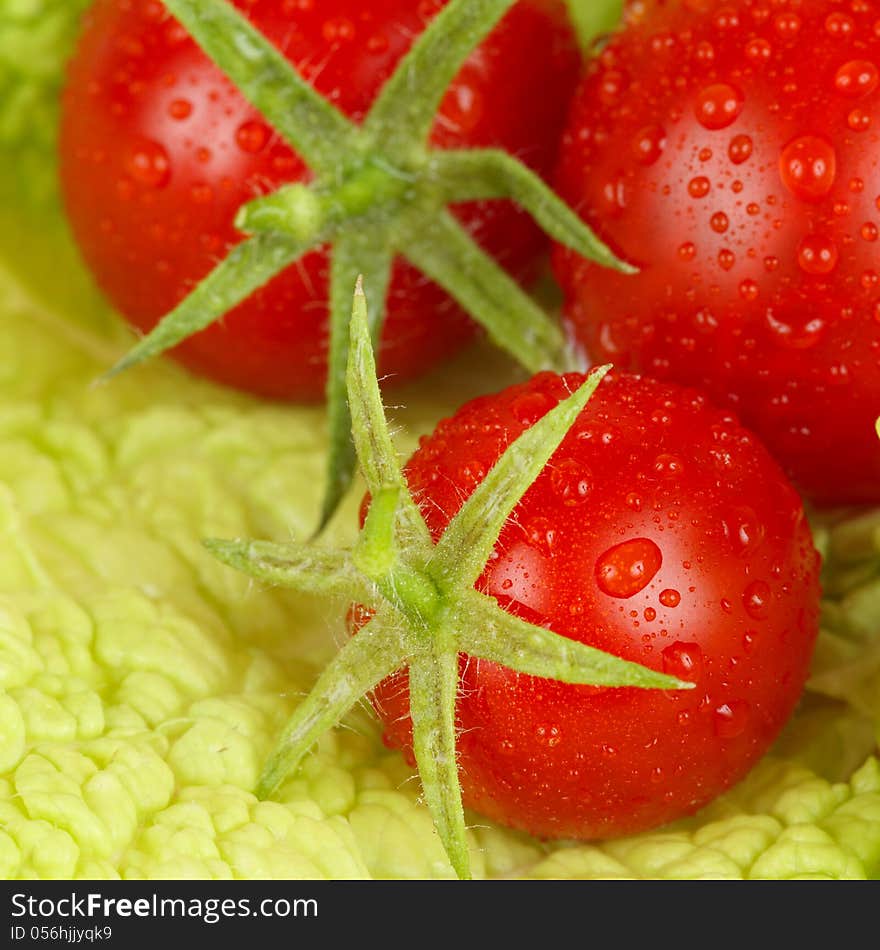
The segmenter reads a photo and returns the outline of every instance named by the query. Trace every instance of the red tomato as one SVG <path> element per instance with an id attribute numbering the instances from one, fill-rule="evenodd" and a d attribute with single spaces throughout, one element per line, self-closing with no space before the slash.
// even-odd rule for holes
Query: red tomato
<path id="1" fill-rule="evenodd" d="M 309 171 L 155 0 L 99 0 L 88 15 L 83 36 L 70 67 L 63 109 L 61 164 L 64 198 L 76 237 L 87 262 L 111 300 L 135 326 L 148 331 L 192 289 L 242 237 L 232 224 L 241 204 L 284 183 L 309 180 Z M 438 147 L 498 146 L 518 155 L 542 175 L 553 167 L 569 98 L 576 84 L 579 56 L 562 0 L 521 0 L 467 63 L 445 96 L 431 140 Z M 328 256 L 324 250 L 307 255 L 215 325 L 182 344 L 175 353 L 185 364 L 222 382 L 268 396 L 306 400 L 322 397 L 326 373 Z M 324 96 L 350 117 L 360 120 L 411 44 L 444 3 L 401 0 L 233 0 Z M 473 325 L 447 295 L 406 264 L 397 263 L 381 355 L 381 370 L 400 379 L 415 376 L 456 350 L 473 335 Z M 527 216 L 505 202 L 463 205 L 460 216 L 480 243 L 521 279 L 529 277 L 545 241 Z"/>
<path id="2" fill-rule="evenodd" d="M 760 435 L 804 491 L 819 503 L 880 502 L 880 447 L 873 424 L 880 411 L 880 151 L 880 4 L 833 1 L 767 3 L 762 0 L 632 4 L 640 14 L 593 61 L 572 111 L 559 174 L 560 191 L 612 247 L 642 270 L 637 277 L 622 277 L 559 252 L 556 269 L 565 289 L 567 317 L 591 354 L 618 367 L 699 386 L 732 408 Z"/>
<path id="3" fill-rule="evenodd" d="M 616 655 L 695 683 L 695 690 L 669 692 L 577 686 L 518 674 L 491 662 L 463 658 L 458 709 L 460 770 L 465 804 L 499 822 L 547 837 L 603 838 L 644 830 L 694 811 L 742 777 L 770 745 L 793 710 L 805 681 L 818 626 L 818 560 L 799 497 L 763 446 L 729 414 L 711 407 L 698 392 L 635 377 L 608 377 L 508 521 L 478 587 L 521 618 Z M 510 442 L 567 395 L 582 378 L 548 374 L 466 405 L 422 442 L 405 470 L 435 540 Z M 412 753 L 405 673 L 381 684 L 374 703 L 387 729 L 387 741 Z"/>

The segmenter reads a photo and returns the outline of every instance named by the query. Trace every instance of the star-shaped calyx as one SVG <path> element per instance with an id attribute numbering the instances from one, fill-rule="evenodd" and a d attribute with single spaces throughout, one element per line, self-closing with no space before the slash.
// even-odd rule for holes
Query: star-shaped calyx
<path id="1" fill-rule="evenodd" d="M 327 390 L 331 450 L 321 526 L 326 525 L 351 482 L 355 464 L 345 392 L 350 296 L 357 274 L 364 274 L 373 297 L 370 331 L 374 342 L 381 336 L 392 263 L 400 255 L 445 289 L 486 331 L 489 337 L 530 371 L 571 368 L 572 355 L 559 327 L 471 237 L 448 209 L 449 204 L 486 199 L 512 199 L 529 212 L 552 238 L 599 263 L 628 270 L 535 173 L 501 149 L 432 150 L 427 143 L 441 99 L 470 52 L 486 37 L 516 0 L 452 0 L 440 11 L 394 71 L 362 124 L 353 123 L 309 85 L 283 55 L 226 0 L 161 0 L 203 50 L 306 163 L 314 178 L 310 184 L 291 184 L 241 207 L 236 224 L 247 237 L 107 375 L 113 374 L 167 350 L 216 321 L 313 248 L 331 245 L 329 364 Z"/>
<path id="2" fill-rule="evenodd" d="M 469 877 L 469 861 L 456 756 L 456 700 L 459 682 L 459 654 L 490 660 L 526 674 L 593 686 L 688 689 L 693 686 L 521 620 L 502 609 L 494 599 L 474 589 L 508 517 L 549 460 L 609 368 L 594 370 L 583 385 L 514 441 L 453 518 L 438 542 L 434 543 L 418 506 L 411 496 L 395 452 L 381 401 L 363 289 L 358 281 L 347 351 L 347 387 L 355 452 L 371 498 L 362 532 L 351 550 L 334 551 L 310 545 L 208 540 L 206 545 L 218 559 L 262 581 L 318 595 L 346 597 L 366 607 L 370 619 L 340 650 L 291 718 L 260 780 L 258 795 L 268 797 L 292 773 L 320 735 L 335 725 L 361 697 L 397 670 L 407 668 L 415 754 L 426 803 L 451 863 L 459 877 Z"/>

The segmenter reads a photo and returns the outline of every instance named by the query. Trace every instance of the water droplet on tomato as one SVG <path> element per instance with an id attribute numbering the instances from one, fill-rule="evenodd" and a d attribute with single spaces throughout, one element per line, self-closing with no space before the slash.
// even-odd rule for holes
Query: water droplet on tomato
<path id="1" fill-rule="evenodd" d="M 746 55 L 749 60 L 756 63 L 767 62 L 771 59 L 773 50 L 771 43 L 764 39 L 757 38 L 750 41 L 746 47 Z"/>
<path id="2" fill-rule="evenodd" d="M 806 201 L 819 201 L 829 194 L 834 184 L 837 171 L 837 158 L 834 146 L 826 138 L 816 135 L 803 135 L 791 141 L 783 150 L 780 157 L 780 172 L 783 183 L 797 197 Z"/>
<path id="3" fill-rule="evenodd" d="M 833 37 L 838 38 L 842 38 L 851 34 L 855 26 L 853 19 L 849 16 L 840 12 L 829 14 L 825 21 L 825 28 L 827 33 Z"/>
<path id="4" fill-rule="evenodd" d="M 548 557 L 552 554 L 557 534 L 556 529 L 550 520 L 539 516 L 529 521 L 522 529 L 528 543 L 543 555 Z"/>
<path id="5" fill-rule="evenodd" d="M 612 547 L 599 558 L 596 565 L 597 582 L 600 589 L 609 596 L 624 599 L 634 596 L 647 586 L 660 569 L 662 562 L 662 554 L 659 547 L 648 538 L 635 538 Z"/>
<path id="6" fill-rule="evenodd" d="M 755 300 L 759 295 L 759 286 L 753 279 L 744 279 L 739 286 L 739 292 L 741 297 L 745 300 L 751 302 Z"/>
<path id="7" fill-rule="evenodd" d="M 703 671 L 703 655 L 700 647 L 697 643 L 689 642 L 675 642 L 664 648 L 662 652 L 663 672 L 668 675 L 693 682 L 699 679 Z"/>
<path id="8" fill-rule="evenodd" d="M 193 113 L 193 105 L 189 100 L 183 99 L 175 99 L 168 105 L 168 113 L 174 119 L 180 121 L 187 119 Z"/>
<path id="9" fill-rule="evenodd" d="M 153 188 L 162 188 L 169 182 L 171 175 L 171 169 L 170 160 L 167 152 L 163 146 L 154 141 L 146 139 L 139 139 L 129 150 L 125 160 L 125 167 L 132 179 L 142 185 Z"/>
<path id="10" fill-rule="evenodd" d="M 751 618 L 758 620 L 766 619 L 770 611 L 771 593 L 768 583 L 761 581 L 754 581 L 745 588 L 743 595 L 743 603 L 746 611 Z"/>
<path id="11" fill-rule="evenodd" d="M 633 141 L 633 152 L 637 161 L 642 165 L 649 166 L 655 163 L 661 156 L 666 146 L 667 139 L 665 130 L 660 125 L 652 125 L 644 128 L 636 135 Z"/>
<path id="12" fill-rule="evenodd" d="M 726 213 L 722 212 L 718 212 L 713 214 L 710 220 L 710 225 L 713 231 L 720 234 L 725 233 L 729 227 L 729 219 Z"/>
<path id="13" fill-rule="evenodd" d="M 649 607 L 644 610 L 644 614 L 643 614 L 645 621 L 649 622 L 653 622 L 656 618 L 657 614 L 656 610 L 652 607 Z"/>
<path id="14" fill-rule="evenodd" d="M 857 98 L 868 95 L 876 89 L 880 80 L 880 74 L 875 64 L 866 60 L 851 60 L 840 67 L 835 76 L 834 84 L 837 92 L 848 97 Z"/>
<path id="15" fill-rule="evenodd" d="M 570 507 L 579 505 L 586 501 L 590 493 L 593 483 L 593 473 L 587 465 L 575 459 L 565 459 L 553 464 L 550 477 L 552 488 L 564 505 Z"/>
<path id="16" fill-rule="evenodd" d="M 820 317 L 813 315 L 808 311 L 804 310 L 779 314 L 769 307 L 765 315 L 769 329 L 773 335 L 774 342 L 789 349 L 808 349 L 819 343 L 823 336 L 827 325 Z"/>
<path id="17" fill-rule="evenodd" d="M 825 275 L 831 273 L 837 265 L 839 258 L 839 252 L 835 241 L 827 235 L 817 233 L 809 235 L 803 239 L 798 248 L 798 264 L 804 272 L 811 275 Z"/>
<path id="18" fill-rule="evenodd" d="M 773 27 L 778 36 L 785 40 L 790 40 L 795 38 L 801 29 L 802 21 L 799 15 L 793 12 L 785 12 L 777 15 L 773 21 Z"/>
<path id="19" fill-rule="evenodd" d="M 680 604 L 681 596 L 677 590 L 671 589 L 664 589 L 659 596 L 660 603 L 665 607 L 672 609 L 676 608 Z"/>
<path id="20" fill-rule="evenodd" d="M 753 141 L 749 135 L 736 135 L 731 141 L 728 148 L 728 157 L 734 164 L 739 165 L 744 163 L 751 157 L 753 150 Z"/>
<path id="21" fill-rule="evenodd" d="M 684 469 L 684 465 L 679 457 L 668 453 L 662 453 L 656 457 L 653 467 L 655 472 L 661 475 L 674 478 L 680 475 Z"/>
<path id="22" fill-rule="evenodd" d="M 249 120 L 240 125 L 236 132 L 235 138 L 238 146 L 242 151 L 251 154 L 259 153 L 266 145 L 271 135 L 270 130 L 264 123 L 257 120 Z"/>
<path id="23" fill-rule="evenodd" d="M 695 114 L 701 125 L 710 130 L 719 130 L 730 126 L 742 112 L 744 102 L 742 93 L 733 86 L 725 83 L 718 83 L 704 88 L 697 96 L 695 106 Z"/>
<path id="24" fill-rule="evenodd" d="M 678 247 L 678 255 L 680 259 L 686 262 L 693 260 L 696 254 L 696 247 L 694 243 L 690 242 L 686 242 Z"/>
<path id="25" fill-rule="evenodd" d="M 737 700 L 731 700 L 720 705 L 714 710 L 713 723 L 715 734 L 722 738 L 735 738 L 743 733 L 748 724 L 750 708 L 746 702 Z"/>
<path id="26" fill-rule="evenodd" d="M 860 230 L 860 232 L 862 239 L 868 242 L 875 242 L 880 234 L 877 225 L 872 222 L 866 222 Z"/>
<path id="27" fill-rule="evenodd" d="M 324 22 L 322 29 L 323 38 L 329 43 L 334 44 L 350 41 L 355 37 L 356 31 L 354 23 L 349 19 L 345 17 L 334 17 Z"/>
<path id="28" fill-rule="evenodd" d="M 735 254 L 729 249 L 722 249 L 718 255 L 718 262 L 720 267 L 725 271 L 729 271 L 734 267 L 736 260 Z"/>
<path id="29" fill-rule="evenodd" d="M 703 176 L 699 176 L 690 180 L 688 184 L 688 191 L 691 197 L 698 199 L 706 197 L 709 193 L 711 189 L 711 185 L 709 179 Z"/>
<path id="30" fill-rule="evenodd" d="M 847 119 L 847 124 L 852 131 L 858 132 L 862 132 L 866 131 L 870 128 L 872 120 L 871 115 L 863 109 L 857 108 L 850 112 Z"/>

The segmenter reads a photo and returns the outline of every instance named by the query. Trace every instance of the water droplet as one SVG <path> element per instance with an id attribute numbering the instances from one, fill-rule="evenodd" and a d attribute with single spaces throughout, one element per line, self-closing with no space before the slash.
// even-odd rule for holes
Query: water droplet
<path id="1" fill-rule="evenodd" d="M 656 610 L 652 606 L 645 609 L 644 614 L 643 614 L 645 621 L 649 622 L 653 622 L 656 618 L 657 614 Z"/>
<path id="2" fill-rule="evenodd" d="M 557 463 L 554 461 L 550 477 L 552 487 L 565 506 L 573 507 L 585 502 L 589 495 L 593 484 L 593 473 L 587 465 L 575 459 L 564 459 Z"/>
<path id="3" fill-rule="evenodd" d="M 703 657 L 701 649 L 697 643 L 689 642 L 675 642 L 664 648 L 661 654 L 663 663 L 663 672 L 668 675 L 694 682 L 699 679 L 703 671 Z"/>
<path id="4" fill-rule="evenodd" d="M 803 310 L 778 314 L 769 307 L 765 315 L 769 329 L 773 335 L 774 342 L 787 348 L 797 350 L 808 349 L 819 343 L 823 336 L 827 325 L 820 317 Z"/>
<path id="5" fill-rule="evenodd" d="M 164 147 L 155 141 L 140 138 L 130 149 L 125 159 L 125 167 L 132 179 L 145 186 L 155 188 L 162 188 L 170 181 L 171 171 L 169 156 Z"/>
<path id="6" fill-rule="evenodd" d="M 753 279 L 744 279 L 739 286 L 739 292 L 741 297 L 745 300 L 751 302 L 757 299 L 759 295 L 759 286 Z"/>
<path id="7" fill-rule="evenodd" d="M 354 23 L 346 17 L 336 17 L 326 20 L 323 25 L 322 32 L 324 38 L 328 43 L 335 44 L 349 41 L 353 39 L 356 32 Z"/>
<path id="8" fill-rule="evenodd" d="M 731 141 L 728 148 L 728 155 L 730 159 L 734 164 L 739 165 L 745 162 L 751 157 L 753 150 L 753 141 L 750 136 L 743 134 L 734 137 Z"/>
<path id="9" fill-rule="evenodd" d="M 798 248 L 798 263 L 804 272 L 811 275 L 825 275 L 831 273 L 837 265 L 839 258 L 839 252 L 836 244 L 833 239 L 823 234 L 811 234 L 804 238 Z"/>
<path id="10" fill-rule="evenodd" d="M 667 608 L 674 609 L 680 604 L 681 596 L 677 590 L 671 589 L 664 589 L 659 596 L 660 603 Z"/>
<path id="11" fill-rule="evenodd" d="M 852 131 L 858 132 L 862 132 L 866 131 L 870 128 L 872 120 L 871 115 L 863 109 L 857 108 L 850 112 L 847 119 L 847 124 Z"/>
<path id="12" fill-rule="evenodd" d="M 710 220 L 710 225 L 713 231 L 720 234 L 725 233 L 729 227 L 729 219 L 725 212 L 718 212 L 713 214 Z"/>
<path id="13" fill-rule="evenodd" d="M 662 562 L 662 554 L 659 547 L 648 538 L 635 538 L 617 545 L 605 552 L 598 560 L 596 566 L 597 583 L 602 591 L 612 597 L 624 599 L 634 596 L 647 586 L 660 569 Z"/>
<path id="14" fill-rule="evenodd" d="M 793 12 L 781 13 L 774 17 L 773 23 L 773 27 L 778 36 L 785 40 L 790 40 L 795 38 L 799 32 L 802 24 L 800 16 Z"/>
<path id="15" fill-rule="evenodd" d="M 266 145 L 271 135 L 270 130 L 264 123 L 257 120 L 251 120 L 243 123 L 236 131 L 236 143 L 242 151 L 253 154 L 260 152 Z"/>
<path id="16" fill-rule="evenodd" d="M 837 92 L 851 98 L 859 98 L 868 95 L 876 89 L 880 80 L 880 74 L 875 64 L 865 60 L 851 60 L 840 67 L 836 74 L 834 82 Z"/>
<path id="17" fill-rule="evenodd" d="M 768 62 L 772 56 L 772 45 L 765 39 L 757 38 L 750 41 L 746 47 L 746 56 L 753 62 L 759 63 L 762 62 Z"/>
<path id="18" fill-rule="evenodd" d="M 851 17 L 843 13 L 836 12 L 829 15 L 825 21 L 825 28 L 827 33 L 836 38 L 842 38 L 851 34 L 855 26 L 854 22 Z"/>
<path id="19" fill-rule="evenodd" d="M 748 704 L 742 701 L 732 700 L 718 706 L 714 711 L 713 722 L 715 734 L 722 738 L 735 738 L 743 733 L 748 724 L 750 708 Z"/>
<path id="20" fill-rule="evenodd" d="M 771 592 L 768 584 L 763 581 L 752 581 L 745 589 L 743 593 L 743 603 L 746 611 L 751 618 L 758 620 L 766 619 L 769 613 L 771 598 Z"/>
<path id="21" fill-rule="evenodd" d="M 183 99 L 175 99 L 168 105 L 168 113 L 174 119 L 180 121 L 187 119 L 193 113 L 193 105 L 189 100 Z"/>
<path id="22" fill-rule="evenodd" d="M 732 124 L 741 113 L 744 103 L 742 93 L 730 84 L 720 83 L 705 87 L 697 96 L 695 104 L 695 114 L 701 125 L 710 130 L 719 130 L 727 127 Z"/>
<path id="23" fill-rule="evenodd" d="M 834 146 L 825 137 L 814 135 L 804 135 L 793 140 L 783 150 L 780 157 L 780 173 L 784 184 L 797 197 L 806 201 L 819 201 L 829 193 L 834 184 L 837 170 L 837 158 Z"/>
<path id="24" fill-rule="evenodd" d="M 730 271 L 734 266 L 736 261 L 735 254 L 729 249 L 722 249 L 718 255 L 719 266 L 726 271 Z"/>
<path id="25" fill-rule="evenodd" d="M 878 238 L 878 227 L 872 222 L 866 222 L 860 230 L 860 232 L 862 239 L 868 242 L 875 242 Z"/>
<path id="26" fill-rule="evenodd" d="M 654 164 L 661 156 L 666 146 L 667 139 L 665 130 L 660 125 L 652 125 L 644 128 L 637 134 L 633 142 L 633 151 L 637 161 L 641 164 L 647 166 Z"/>
<path id="27" fill-rule="evenodd" d="M 706 197 L 710 193 L 711 185 L 709 179 L 703 176 L 699 176 L 690 180 L 688 184 L 688 191 L 691 197 L 698 199 Z"/>
<path id="28" fill-rule="evenodd" d="M 683 463 L 679 457 L 668 453 L 662 453 L 656 457 L 653 467 L 654 471 L 658 474 L 669 477 L 677 477 L 683 472 L 684 468 Z"/>
<path id="29" fill-rule="evenodd" d="M 739 555 L 744 558 L 754 553 L 763 542 L 765 538 L 765 528 L 752 507 L 742 505 L 724 520 L 724 529 L 725 535 L 730 541 Z"/>
<path id="30" fill-rule="evenodd" d="M 687 242 L 678 247 L 678 255 L 680 259 L 686 262 L 693 260 L 696 254 L 696 246 L 691 242 Z"/>
<path id="31" fill-rule="evenodd" d="M 549 557 L 552 553 L 556 539 L 556 529 L 550 520 L 539 516 L 529 521 L 523 528 L 527 542 L 542 554 Z"/>

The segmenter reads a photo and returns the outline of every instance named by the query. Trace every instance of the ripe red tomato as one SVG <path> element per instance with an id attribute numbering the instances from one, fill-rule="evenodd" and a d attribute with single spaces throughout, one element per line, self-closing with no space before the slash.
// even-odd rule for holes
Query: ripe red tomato
<path id="1" fill-rule="evenodd" d="M 578 686 L 522 675 L 491 662 L 463 658 L 458 709 L 460 770 L 465 804 L 496 820 L 543 837 L 603 838 L 647 829 L 694 811 L 742 777 L 770 745 L 795 706 L 805 681 L 818 624 L 818 560 L 799 497 L 764 447 L 729 414 L 712 407 L 698 392 L 635 377 L 608 376 L 512 515 L 477 586 L 521 618 L 616 655 L 695 683 L 695 690 L 670 692 Z M 435 540 L 508 445 L 583 380 L 548 374 L 466 405 L 423 440 L 405 471 Z M 380 685 L 373 701 L 387 729 L 387 741 L 413 754 L 406 675 L 401 673 Z"/>
<path id="2" fill-rule="evenodd" d="M 577 335 L 595 358 L 630 370 L 699 386 L 738 413 L 762 438 L 805 492 L 819 503 L 880 502 L 880 446 L 873 425 L 880 412 L 880 151 L 880 3 L 837 0 L 768 3 L 761 0 L 658 2 L 632 4 L 633 19 L 594 59 L 575 103 L 564 142 L 559 189 L 612 247 L 642 270 L 637 277 L 623 277 L 558 252 L 556 269 L 566 291 L 566 313 Z"/>
<path id="3" fill-rule="evenodd" d="M 85 30 L 70 69 L 64 101 L 61 143 L 61 169 L 64 197 L 75 234 L 87 262 L 111 300 L 135 326 L 148 331 L 243 238 L 232 223 L 243 203 L 284 183 L 309 180 L 307 168 L 155 0 L 99 0 L 88 14 Z M 431 141 L 438 147 L 502 147 L 546 175 L 555 160 L 566 108 L 577 81 L 579 56 L 562 0 L 521 0 L 465 65 L 443 101 Z M 322 397 L 326 373 L 328 257 L 324 250 L 305 256 L 215 325 L 182 344 L 175 353 L 185 364 L 222 382 L 268 396 L 308 400 Z M 379 0 L 232 0 L 318 90 L 350 118 L 362 119 L 386 79 L 445 1 Z M 459 348 L 473 333 L 473 325 L 444 292 L 406 264 L 395 266 L 381 356 L 381 370 L 400 379 L 415 376 Z M 462 205 L 459 215 L 480 243 L 520 279 L 529 277 L 545 242 L 537 228 L 510 203 L 496 202 Z"/>

